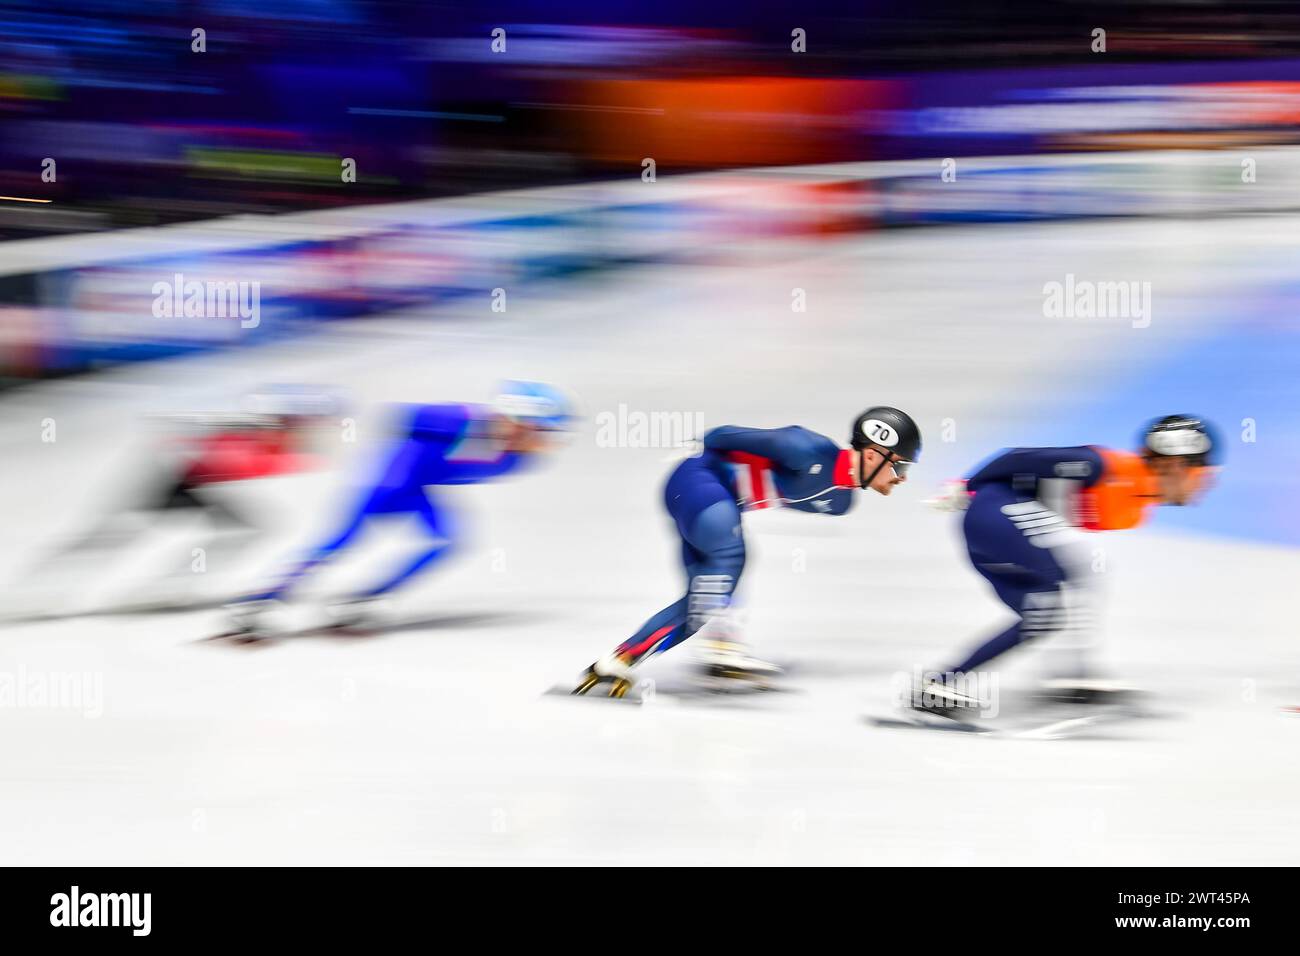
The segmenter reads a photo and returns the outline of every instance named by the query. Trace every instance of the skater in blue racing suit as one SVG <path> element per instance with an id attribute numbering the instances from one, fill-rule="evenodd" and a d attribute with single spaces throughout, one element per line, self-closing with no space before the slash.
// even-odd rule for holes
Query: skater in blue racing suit
<path id="1" fill-rule="evenodd" d="M 252 623 L 271 602 L 282 601 L 311 572 L 352 545 L 363 528 L 375 517 L 400 515 L 416 517 L 429 542 L 390 575 L 349 599 L 357 611 L 438 563 L 456 550 L 456 519 L 446 507 L 435 503 L 426 491 L 427 486 L 475 484 L 507 475 L 527 465 L 548 447 L 547 433 L 564 428 L 570 418 L 563 395 L 543 384 L 511 382 L 493 407 L 468 404 L 408 405 L 397 410 L 397 437 L 382 452 L 377 478 L 363 487 L 340 527 L 293 566 L 274 586 L 232 607 L 236 620 L 249 630 L 256 630 Z M 336 615 L 336 623 L 357 623 L 346 619 L 359 614 Z"/>
<path id="2" fill-rule="evenodd" d="M 854 423 L 852 447 L 844 450 L 829 438 L 799 426 L 770 429 L 723 426 L 705 434 L 701 454 L 681 462 L 668 478 L 662 502 L 681 540 L 681 559 L 687 581 L 686 594 L 647 620 L 632 636 L 586 670 L 573 693 L 583 694 L 603 684 L 610 697 L 623 697 L 631 686 L 630 669 L 646 658 L 674 647 L 725 615 L 746 562 L 742 512 L 778 507 L 831 516 L 845 515 L 853 505 L 855 488 L 871 488 L 884 496 L 905 479 L 908 466 L 919 456 L 921 443 L 919 430 L 910 417 L 897 409 L 879 406 L 862 413 Z M 730 634 L 710 645 L 710 668 L 719 676 L 758 680 L 777 669 L 744 654 L 742 645 Z"/>

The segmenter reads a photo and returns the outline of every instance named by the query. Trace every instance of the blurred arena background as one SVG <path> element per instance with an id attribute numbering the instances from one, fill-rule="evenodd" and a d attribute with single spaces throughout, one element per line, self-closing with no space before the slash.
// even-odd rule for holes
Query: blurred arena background
<path id="1" fill-rule="evenodd" d="M 1293 803 L 1300 668 L 1288 595 L 1300 567 L 1299 424 L 1300 12 L 1277 3 L 816 3 L 603 3 L 203 2 L 138 4 L 0 3 L 0 512 L 7 621 L 0 626 L 0 779 L 13 812 L 0 822 L 7 863 L 824 863 L 1295 864 L 1300 848 Z M 1225 471 L 1202 507 L 1161 513 L 1150 527 L 1106 538 L 1108 659 L 1163 700 L 1169 719 L 1083 741 L 949 740 L 866 727 L 861 714 L 888 701 L 890 678 L 995 626 L 1002 611 L 968 567 L 951 520 L 922 507 L 929 490 L 1005 445 L 1129 444 L 1148 417 L 1190 410 L 1216 421 L 1229 439 Z M 845 527 L 760 514 L 746 594 L 754 641 L 789 666 L 790 693 L 711 703 L 665 693 L 638 711 L 541 698 L 678 588 L 657 499 L 664 474 L 702 426 L 803 424 L 843 440 L 853 413 L 876 401 L 913 409 L 927 438 L 924 457 L 894 499 L 864 501 Z M 332 520 L 343 476 L 363 468 L 389 402 L 487 399 L 501 378 L 544 379 L 574 394 L 583 417 L 566 447 L 537 475 L 464 493 L 473 542 L 455 563 L 402 597 L 407 623 L 367 640 L 319 636 L 252 651 L 212 645 L 223 598 L 246 591 Z M 151 481 L 162 447 L 284 382 L 317 384 L 340 397 L 336 418 L 310 435 L 311 467 L 230 487 L 227 504 L 262 533 L 237 559 L 209 564 L 165 615 L 197 534 L 185 522 L 158 521 L 145 545 L 34 581 L 29 569 Z"/>

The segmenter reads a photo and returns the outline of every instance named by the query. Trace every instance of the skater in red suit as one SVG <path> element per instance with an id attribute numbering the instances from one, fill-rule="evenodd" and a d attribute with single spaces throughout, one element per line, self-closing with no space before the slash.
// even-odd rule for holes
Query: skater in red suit
<path id="1" fill-rule="evenodd" d="M 157 610 L 180 609 L 221 597 L 205 593 L 208 572 L 218 581 L 234 566 L 238 555 L 259 538 L 263 528 L 231 505 L 223 489 L 235 483 L 305 471 L 316 463 L 307 450 L 309 431 L 339 413 L 338 398 L 325 390 L 300 386 L 275 386 L 253 394 L 245 401 L 246 411 L 218 416 L 175 416 L 166 421 L 171 433 L 149 462 L 149 474 L 132 496 L 31 568 L 14 592 L 26 592 L 42 602 L 40 609 L 20 608 L 17 617 L 52 617 L 98 610 Z M 177 514 L 202 515 L 209 529 L 187 552 L 184 568 L 152 583 L 145 598 L 137 597 L 109 608 L 83 607 L 75 603 L 91 577 L 125 558 L 129 548 Z M 53 601 L 48 588 L 54 577 L 55 593 L 64 596 Z M 94 560 L 93 572 L 84 566 Z"/>

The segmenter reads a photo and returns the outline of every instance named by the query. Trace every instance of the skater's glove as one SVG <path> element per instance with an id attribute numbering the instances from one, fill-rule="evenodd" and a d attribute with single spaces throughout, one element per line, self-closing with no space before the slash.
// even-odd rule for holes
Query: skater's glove
<path id="1" fill-rule="evenodd" d="M 934 497 L 927 499 L 927 503 L 936 510 L 949 513 L 965 511 L 969 505 L 971 494 L 967 489 L 966 480 L 954 479 L 945 482 L 939 491 Z"/>

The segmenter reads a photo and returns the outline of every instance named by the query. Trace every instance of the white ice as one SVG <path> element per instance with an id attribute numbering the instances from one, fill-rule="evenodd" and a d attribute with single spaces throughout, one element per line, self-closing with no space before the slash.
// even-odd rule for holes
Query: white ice
<path id="1" fill-rule="evenodd" d="M 0 397 L 0 517 L 6 530 L 1 580 L 111 501 L 112 476 L 132 467 L 124 435 L 142 414 L 273 380 L 337 381 L 352 393 L 363 441 L 330 446 L 340 468 L 355 466 L 379 401 L 487 398 L 499 377 L 537 377 L 571 388 L 587 420 L 545 470 L 497 484 L 447 491 L 468 522 L 466 552 L 403 598 L 403 610 L 424 624 L 368 639 L 304 638 L 253 650 L 202 642 L 220 627 L 218 611 L 36 622 L 0 629 L 0 673 L 89 673 L 103 688 L 98 708 L 0 707 L 0 861 L 10 864 L 456 863 L 461 864 L 1294 864 L 1300 861 L 1300 718 L 1281 709 L 1300 702 L 1300 662 L 1289 601 L 1300 565 L 1291 549 L 1145 530 L 1108 536 L 1107 660 L 1116 672 L 1151 689 L 1172 719 L 1115 727 L 1100 739 L 1032 741 L 875 729 L 862 717 L 887 710 L 891 674 L 948 659 L 999 624 L 1005 614 L 963 558 L 953 520 L 922 506 L 932 488 L 993 450 L 1017 422 L 1045 414 L 1037 396 L 1104 382 L 1105 372 L 1197 330 L 1171 315 L 1140 332 L 1117 322 L 1044 320 L 1041 283 L 1068 273 L 1148 275 L 1190 298 L 1229 279 L 1284 277 L 1293 219 L 950 228 L 733 246 L 708 263 L 649 266 L 513 291 L 504 316 L 477 300 L 340 325 L 309 338 L 35 385 Z M 806 425 L 841 439 L 854 412 L 877 401 L 900 405 L 927 423 L 953 419 L 956 441 L 931 436 L 913 479 L 889 500 L 872 495 L 842 520 L 784 513 L 752 515 L 745 593 L 750 636 L 758 652 L 791 664 L 787 692 L 707 702 L 660 695 L 642 708 L 544 697 L 679 593 L 675 546 L 657 499 L 674 450 L 597 447 L 595 415 L 615 410 L 700 412 L 706 424 Z M 249 584 L 333 520 L 339 477 L 324 474 L 267 481 L 252 494 L 281 525 L 280 539 L 235 575 Z M 791 313 L 793 288 L 807 290 L 808 312 Z M 373 542 L 391 561 L 401 533 Z M 57 442 L 40 441 L 42 419 L 56 420 Z M 1016 668 L 1029 674 L 1036 654 L 1026 650 Z"/>

